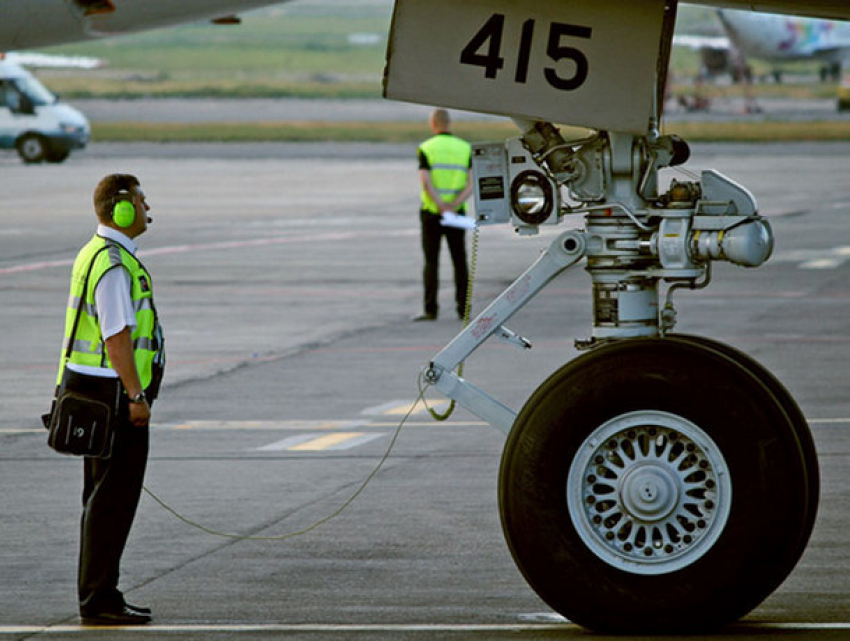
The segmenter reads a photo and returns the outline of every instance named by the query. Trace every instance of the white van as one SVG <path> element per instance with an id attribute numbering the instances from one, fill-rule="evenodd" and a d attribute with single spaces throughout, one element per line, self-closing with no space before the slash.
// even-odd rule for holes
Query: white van
<path id="1" fill-rule="evenodd" d="M 72 150 L 85 148 L 90 136 L 90 124 L 82 113 L 62 102 L 25 69 L 9 60 L 0 60 L 0 149 L 16 149 L 25 163 L 52 162 L 61 162 L 66 159 Z"/>

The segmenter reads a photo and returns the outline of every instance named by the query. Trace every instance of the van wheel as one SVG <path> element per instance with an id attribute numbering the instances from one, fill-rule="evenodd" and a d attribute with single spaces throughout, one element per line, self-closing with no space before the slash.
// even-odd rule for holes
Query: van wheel
<path id="1" fill-rule="evenodd" d="M 26 163 L 39 163 L 43 161 L 47 154 L 47 144 L 45 139 L 41 136 L 37 134 L 26 134 L 19 139 L 17 143 L 17 150 L 22 160 Z"/>

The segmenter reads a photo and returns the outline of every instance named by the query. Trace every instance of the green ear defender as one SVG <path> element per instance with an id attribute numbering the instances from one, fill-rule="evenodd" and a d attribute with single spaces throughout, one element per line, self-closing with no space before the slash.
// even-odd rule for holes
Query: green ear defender
<path id="1" fill-rule="evenodd" d="M 134 204 L 127 200 L 121 200 L 116 202 L 113 209 L 113 220 L 116 225 L 121 228 L 126 228 L 131 226 L 135 219 L 136 213 Z"/>

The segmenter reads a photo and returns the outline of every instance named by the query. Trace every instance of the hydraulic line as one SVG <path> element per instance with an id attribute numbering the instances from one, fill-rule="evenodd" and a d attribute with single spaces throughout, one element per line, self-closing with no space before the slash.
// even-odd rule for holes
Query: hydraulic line
<path id="1" fill-rule="evenodd" d="M 214 536 L 239 540 L 272 541 L 281 541 L 304 535 L 337 517 L 353 503 L 384 465 L 394 448 L 402 428 L 420 402 L 423 402 L 430 415 L 436 420 L 445 421 L 451 416 L 455 408 L 456 402 L 452 400 L 446 412 L 442 414 L 437 413 L 434 409 L 428 406 L 424 396 L 429 384 L 423 386 L 421 372 L 418 378 L 419 394 L 395 430 L 386 451 L 375 467 L 365 478 L 348 499 L 338 508 L 328 515 L 319 519 L 308 526 L 279 536 L 256 536 L 222 532 L 194 521 L 185 516 L 172 507 L 146 486 L 143 487 L 144 492 L 160 506 L 179 520 L 192 527 Z M 472 248 L 470 260 L 470 268 L 463 319 L 464 329 L 469 325 L 474 280 L 476 272 L 479 241 L 479 229 L 476 225 L 473 233 Z M 464 362 L 458 365 L 458 375 L 462 377 Z"/>
<path id="2" fill-rule="evenodd" d="M 474 281 L 477 268 L 477 262 L 480 228 L 476 225 L 473 234 L 469 274 L 463 320 L 463 328 L 465 329 L 469 324 L 471 312 L 471 305 Z M 424 398 L 424 395 L 427 385 L 423 388 L 421 375 L 418 380 L 420 397 L 423 401 L 428 412 L 436 421 L 446 421 L 453 413 L 456 406 L 456 401 L 452 399 L 445 413 L 441 414 L 429 406 Z M 461 361 L 457 367 L 458 376 L 462 378 L 465 361 Z"/>
<path id="3" fill-rule="evenodd" d="M 393 450 L 400 434 L 402 428 L 420 402 L 424 400 L 424 390 L 422 390 L 394 431 L 387 449 L 375 467 L 365 478 L 354 492 L 336 510 L 305 527 L 282 535 L 274 536 L 256 536 L 222 532 L 194 521 L 180 513 L 169 505 L 146 486 L 143 486 L 143 491 L 165 510 L 181 521 L 190 526 L 211 535 L 219 537 L 240 540 L 267 541 L 281 541 L 307 534 L 315 530 L 338 516 L 350 506 L 377 474 L 386 462 Z"/>

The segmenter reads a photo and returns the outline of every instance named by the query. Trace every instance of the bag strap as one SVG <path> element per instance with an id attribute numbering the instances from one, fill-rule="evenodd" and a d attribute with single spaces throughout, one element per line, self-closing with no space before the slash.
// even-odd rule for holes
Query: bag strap
<path id="1" fill-rule="evenodd" d="M 65 354 L 65 364 L 70 358 L 74 339 L 78 326 L 81 314 L 83 303 L 86 297 L 88 284 L 94 263 L 101 252 L 109 248 L 108 244 L 96 252 L 89 265 L 84 282 L 80 299 L 77 308 L 75 318 L 69 339 Z"/>

